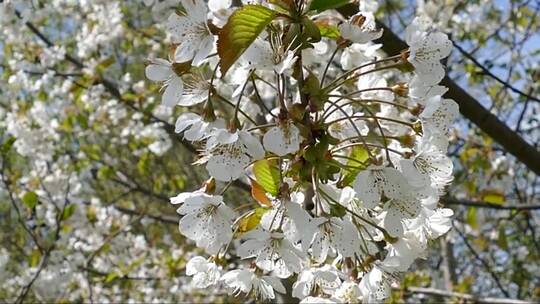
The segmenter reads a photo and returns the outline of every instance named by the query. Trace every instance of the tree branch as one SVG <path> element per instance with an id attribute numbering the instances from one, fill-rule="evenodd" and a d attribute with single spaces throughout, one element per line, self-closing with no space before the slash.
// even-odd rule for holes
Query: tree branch
<path id="1" fill-rule="evenodd" d="M 525 205 L 527 204 L 519 205 L 499 205 L 487 202 L 479 201 L 466 200 L 462 200 L 454 198 L 447 197 L 440 200 L 445 205 L 460 205 L 472 207 L 486 208 L 502 210 L 536 210 L 540 209 L 540 204 L 534 205 Z"/>
<path id="2" fill-rule="evenodd" d="M 528 99 L 533 100 L 540 103 L 540 99 L 524 92 L 516 88 L 493 73 L 469 53 L 456 43 L 457 42 L 452 41 L 456 49 L 464 56 L 471 61 L 487 75 L 495 80 L 501 84 L 505 87 L 518 94 Z"/>
<path id="3" fill-rule="evenodd" d="M 447 76 L 442 80 L 442 85 L 450 88 L 444 97 L 453 99 L 458 103 L 461 114 L 468 119 L 484 132 L 491 137 L 507 151 L 528 167 L 532 171 L 540 176 L 540 152 L 511 129 L 496 116 L 483 107 L 479 102 L 451 79 Z M 380 23 L 380 25 L 384 30 L 382 38 L 384 51 L 391 55 L 397 54 L 402 50 L 408 48 L 408 45 L 397 36 L 388 28 Z"/>
<path id="4" fill-rule="evenodd" d="M 447 75 L 440 84 L 449 88 L 448 92 L 443 96 L 454 100 L 458 103 L 461 114 L 472 122 L 481 130 L 491 137 L 507 151 L 514 156 L 536 174 L 540 176 L 540 151 L 526 141 L 488 110 L 479 102 L 451 79 Z M 383 35 L 380 39 L 383 43 L 382 49 L 389 55 L 396 55 L 409 46 L 389 28 L 380 22 L 377 22 L 378 26 L 384 30 Z M 359 10 L 355 4 L 351 6 L 344 6 L 339 9 L 340 13 L 346 17 L 353 15 Z"/>
<path id="5" fill-rule="evenodd" d="M 498 288 L 506 297 L 510 297 L 510 295 L 506 289 L 503 286 L 499 278 L 496 273 L 492 270 L 490 265 L 480 256 L 468 241 L 466 236 L 458 229 L 454 223 L 454 221 L 452 221 L 452 225 L 453 227 L 458 233 L 466 246 L 473 255 L 477 261 L 479 261 L 490 275 L 496 284 Z"/>

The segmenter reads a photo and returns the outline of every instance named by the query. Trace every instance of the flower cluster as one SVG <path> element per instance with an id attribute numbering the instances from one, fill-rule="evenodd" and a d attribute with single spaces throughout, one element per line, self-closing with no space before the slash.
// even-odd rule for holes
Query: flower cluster
<path id="1" fill-rule="evenodd" d="M 407 27 L 406 38 L 409 48 L 394 56 L 386 58 L 375 41 L 384 34 L 376 25 L 374 14 L 364 2 L 359 13 L 344 21 L 336 13 L 317 14 L 308 1 L 256 1 L 237 8 L 196 0 L 182 0 L 183 13 L 173 12 L 167 20 L 167 32 L 174 44 L 168 59 L 151 59 L 145 71 L 148 79 L 163 83 L 163 105 L 184 107 L 176 123 L 176 131 L 203 151 L 197 164 L 204 164 L 211 178 L 198 191 L 181 193 L 170 201 L 178 206 L 180 232 L 208 254 L 208 258 L 198 256 L 189 261 L 187 271 L 197 287 L 221 286 L 235 295 L 249 295 L 266 300 L 286 291 L 280 279 L 295 277 L 292 295 L 306 303 L 380 301 L 388 297 L 391 287 L 417 258 L 423 257 L 429 241 L 449 231 L 452 211 L 438 207 L 439 198 L 452 179 L 452 162 L 446 155 L 451 124 L 458 112 L 457 103 L 442 96 L 447 89 L 438 85 L 444 76 L 442 61 L 451 52 L 451 43 L 445 34 L 435 31 L 429 18 L 417 18 Z M 233 200 L 225 202 L 223 194 L 233 185 L 251 185 L 252 203 L 241 205 Z"/>

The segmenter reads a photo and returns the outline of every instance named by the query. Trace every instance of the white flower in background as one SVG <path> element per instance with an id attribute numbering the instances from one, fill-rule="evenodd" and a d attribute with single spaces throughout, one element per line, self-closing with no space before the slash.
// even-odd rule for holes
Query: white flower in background
<path id="1" fill-rule="evenodd" d="M 303 267 L 303 253 L 299 250 L 288 240 L 284 237 L 283 233 L 275 232 L 271 233 L 260 229 L 256 229 L 245 234 L 244 237 L 247 240 L 237 248 L 237 253 L 242 259 L 251 258 L 255 258 L 255 264 L 260 268 L 266 271 L 273 271 L 274 275 L 280 278 L 287 278 L 294 273 L 299 273 Z"/>
<path id="2" fill-rule="evenodd" d="M 432 185 L 437 189 L 441 191 L 453 180 L 452 171 L 453 173 L 453 164 L 450 158 L 435 145 L 431 141 L 429 137 L 423 137 L 421 141 L 417 146 L 416 153 L 414 157 L 407 159 L 403 158 L 400 161 L 401 170 L 406 177 L 407 175 L 408 182 L 415 187 L 423 187 Z"/>
<path id="3" fill-rule="evenodd" d="M 363 64 L 375 59 L 376 52 L 383 46 L 381 44 L 366 43 L 368 44 L 353 44 L 343 50 L 340 61 L 341 66 L 343 70 L 349 70 Z"/>
<path id="4" fill-rule="evenodd" d="M 297 280 L 292 287 L 292 296 L 302 300 L 307 297 L 315 290 L 330 295 L 339 287 L 341 282 L 339 278 L 337 269 L 334 266 L 326 265 L 320 268 L 311 268 L 303 270 L 298 276 Z"/>
<path id="5" fill-rule="evenodd" d="M 285 295 L 286 289 L 278 278 L 267 276 L 260 276 L 256 274 L 251 270 L 242 270 L 238 269 L 227 272 L 221 278 L 224 284 L 232 293 L 237 295 L 241 293 L 248 295 L 252 290 L 255 298 L 263 301 L 270 300 L 275 298 L 274 290 Z"/>
<path id="6" fill-rule="evenodd" d="M 220 181 L 229 181 L 234 180 L 243 175 L 246 167 L 254 160 L 262 159 L 264 156 L 264 150 L 259 140 L 253 135 L 247 131 L 241 130 L 232 133 L 224 129 L 214 129 L 209 136 L 206 146 L 207 162 L 206 168 L 211 175 Z"/>
<path id="7" fill-rule="evenodd" d="M 207 17 L 208 11 L 206 3 L 200 0 L 181 0 L 182 5 L 186 11 L 186 16 L 180 16 L 174 13 L 169 16 L 168 23 L 168 30 L 172 37 L 173 43 L 179 44 L 175 52 L 175 62 L 187 62 L 191 60 L 194 66 L 199 66 L 204 60 L 211 53 L 214 48 L 214 36 L 209 29 L 207 23 Z"/>
<path id="8" fill-rule="evenodd" d="M 225 122 L 223 119 L 219 118 L 212 122 L 207 122 L 200 116 L 194 113 L 187 112 L 180 115 L 176 122 L 175 127 L 175 133 L 183 133 L 185 139 L 192 141 L 200 141 L 206 138 L 214 128 L 225 128 Z"/>
<path id="9" fill-rule="evenodd" d="M 245 52 L 240 59 L 248 69 L 255 69 L 265 71 L 273 71 L 281 75 L 291 70 L 297 59 L 293 51 L 284 49 L 281 47 L 274 50 L 268 41 L 258 38 L 250 46 Z"/>
<path id="10" fill-rule="evenodd" d="M 166 60 L 158 58 L 151 61 L 151 64 L 146 67 L 145 72 L 147 78 L 153 81 L 163 82 L 163 88 L 165 88 L 162 98 L 162 104 L 169 107 L 172 107 L 178 104 L 182 99 L 184 88 L 183 81 L 181 77 L 177 75 L 173 69 L 173 64 Z"/>
<path id="11" fill-rule="evenodd" d="M 426 17 L 416 17 L 406 30 L 406 41 L 410 48 L 410 52 L 408 60 L 415 68 L 416 73 L 422 82 L 429 84 L 435 84 L 440 82 L 444 76 L 445 72 L 441 60 L 449 55 L 452 48 L 452 44 L 445 33 L 437 32 L 427 32 L 431 26 L 431 21 Z"/>
<path id="12" fill-rule="evenodd" d="M 304 230 L 302 236 L 302 248 L 305 253 L 311 247 L 311 256 L 316 262 L 321 263 L 325 261 L 330 254 L 332 249 L 336 253 L 340 254 L 344 257 L 351 257 L 360 250 L 360 240 L 357 229 L 349 220 L 336 217 L 324 218 L 326 217 L 318 217 L 312 219 L 309 224 L 309 228 Z"/>
<path id="13" fill-rule="evenodd" d="M 196 256 L 190 259 L 186 265 L 186 275 L 193 276 L 192 284 L 197 288 L 205 288 L 216 285 L 220 278 L 220 272 L 216 264 L 208 261 L 204 258 L 200 256 Z"/>
<path id="14" fill-rule="evenodd" d="M 287 122 L 271 128 L 266 132 L 263 138 L 263 145 L 266 150 L 275 154 L 279 156 L 284 156 L 288 154 L 297 152 L 300 148 L 300 143 L 302 140 L 299 129 L 291 122 Z"/>
<path id="15" fill-rule="evenodd" d="M 401 117 L 401 114 L 395 106 L 381 103 L 379 112 L 377 112 L 375 116 L 379 117 L 383 117 L 386 119 L 378 119 L 379 123 L 383 129 L 388 131 L 395 136 L 398 135 L 402 135 L 406 134 L 410 132 L 410 128 L 404 124 L 389 120 L 390 119 L 400 121 L 406 120 Z M 380 131 L 377 127 L 374 131 L 380 134 Z"/>
<path id="16" fill-rule="evenodd" d="M 232 3 L 232 0 L 208 0 L 208 6 L 213 23 L 217 26 L 221 28 L 225 25 L 230 15 L 234 11 L 229 9 Z"/>
<path id="17" fill-rule="evenodd" d="M 222 196 L 215 196 L 207 194 L 201 191 L 181 193 L 176 197 L 171 198 L 171 204 L 182 204 L 176 211 L 183 216 L 179 223 L 179 231 L 188 238 L 195 241 L 198 247 L 204 248 L 210 254 L 216 254 L 221 247 L 229 243 L 232 238 L 232 225 L 235 215 L 232 209 L 225 205 Z"/>
<path id="18" fill-rule="evenodd" d="M 382 29 L 377 29 L 373 13 L 369 12 L 359 12 L 351 17 L 348 22 L 345 22 L 339 26 L 339 30 L 343 38 L 351 41 L 357 43 L 364 44 L 381 37 L 383 32 Z"/>
<path id="19" fill-rule="evenodd" d="M 362 75 L 358 78 L 357 83 L 357 87 L 358 91 L 363 91 L 358 95 L 361 99 L 368 100 L 385 101 L 390 102 L 394 100 L 394 93 L 388 89 L 388 85 L 386 79 L 379 74 L 375 73 L 370 73 Z"/>
<path id="20" fill-rule="evenodd" d="M 371 166 L 360 172 L 357 176 L 353 186 L 358 198 L 362 201 L 365 208 L 371 209 L 378 205 L 381 201 L 381 197 L 384 193 L 385 197 L 399 199 L 411 192 L 412 188 L 408 183 L 406 179 L 401 172 L 393 168 L 376 166 Z"/>
<path id="21" fill-rule="evenodd" d="M 331 101 L 336 102 L 336 106 L 330 103 L 325 103 L 325 110 L 330 113 L 325 120 L 326 123 L 331 123 L 328 127 L 328 131 L 330 135 L 340 140 L 351 139 L 361 136 L 365 136 L 369 133 L 369 129 L 365 121 L 366 120 L 352 118 L 346 119 L 347 117 L 358 116 L 364 116 L 364 114 L 360 112 L 355 113 L 351 105 L 343 105 L 336 101 L 331 99 Z"/>

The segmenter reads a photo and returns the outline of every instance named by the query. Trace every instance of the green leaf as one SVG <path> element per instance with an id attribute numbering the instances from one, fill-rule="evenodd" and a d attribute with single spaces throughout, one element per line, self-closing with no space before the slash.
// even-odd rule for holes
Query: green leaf
<path id="1" fill-rule="evenodd" d="M 356 178 L 359 172 L 363 170 L 367 167 L 367 162 L 369 159 L 369 154 L 365 148 L 361 146 L 354 146 L 349 157 L 350 158 L 347 162 L 347 166 L 348 168 L 345 173 L 343 178 L 340 183 L 340 186 L 348 186 L 352 184 Z M 354 166 L 356 168 L 350 168 Z"/>
<path id="2" fill-rule="evenodd" d="M 311 3 L 309 10 L 316 10 L 314 11 L 321 12 L 330 9 L 332 9 L 340 7 L 350 3 L 352 1 L 348 0 L 313 0 Z"/>
<path id="3" fill-rule="evenodd" d="M 116 272 L 112 272 L 108 274 L 105 279 L 105 283 L 109 283 L 114 281 L 115 280 L 119 277 L 119 273 L 118 275 Z"/>
<path id="4" fill-rule="evenodd" d="M 497 205 L 503 205 L 505 202 L 505 197 L 503 193 L 491 192 L 489 192 L 484 194 L 483 199 L 485 202 Z"/>
<path id="5" fill-rule="evenodd" d="M 302 23 L 304 26 L 304 31 L 306 35 L 310 38 L 309 42 L 314 43 L 319 42 L 321 39 L 321 33 L 318 27 L 310 18 L 306 17 L 302 19 Z"/>
<path id="6" fill-rule="evenodd" d="M 15 143 L 16 139 L 15 137 L 10 137 L 1 145 L 0 150 L 0 154 L 3 155 L 7 154 L 11 149 L 12 148 L 14 143 Z"/>
<path id="7" fill-rule="evenodd" d="M 251 214 L 245 217 L 239 222 L 238 231 L 240 233 L 244 233 L 252 230 L 256 228 L 259 224 L 262 217 L 266 212 L 270 210 L 271 209 L 263 208 L 256 208 Z"/>
<path id="8" fill-rule="evenodd" d="M 112 56 L 110 56 L 102 61 L 95 67 L 95 71 L 99 74 L 101 75 L 101 74 L 105 73 L 106 69 L 110 66 L 115 63 L 115 58 Z"/>
<path id="9" fill-rule="evenodd" d="M 36 193 L 34 192 L 29 192 L 25 193 L 22 199 L 22 200 L 24 204 L 27 208 L 32 209 L 37 205 L 38 201 L 38 197 Z"/>
<path id="10" fill-rule="evenodd" d="M 109 179 L 114 176 L 115 170 L 108 166 L 103 166 L 98 170 L 97 174 L 97 178 L 100 180 L 105 180 Z"/>
<path id="11" fill-rule="evenodd" d="M 322 90 L 320 86 L 320 82 L 318 78 L 315 74 L 310 71 L 308 76 L 305 80 L 305 84 L 303 90 L 304 93 L 309 95 L 310 111 L 315 112 L 322 110 L 324 108 L 324 104 L 328 98 L 326 93 Z"/>
<path id="12" fill-rule="evenodd" d="M 502 227 L 499 227 L 497 243 L 498 246 L 503 249 L 508 250 L 508 243 L 504 227 L 500 226 Z"/>
<path id="13" fill-rule="evenodd" d="M 467 224 L 469 224 L 474 230 L 478 229 L 477 214 L 477 209 L 476 207 L 472 207 L 467 210 L 466 219 Z"/>
<path id="14" fill-rule="evenodd" d="M 336 40 L 340 37 L 340 33 L 338 27 L 333 25 L 329 25 L 326 23 L 317 23 L 321 36 L 324 37 L 331 39 Z"/>
<path id="15" fill-rule="evenodd" d="M 30 267 L 37 267 L 41 259 L 41 254 L 39 250 L 38 249 L 34 249 L 28 257 L 28 262 Z"/>
<path id="16" fill-rule="evenodd" d="M 277 12 L 261 5 L 246 5 L 236 11 L 230 16 L 226 25 L 219 31 L 217 46 L 220 59 L 220 66 L 223 77 L 229 69 L 234 63 L 245 51 L 253 42 L 270 22 L 276 17 Z"/>
<path id="17" fill-rule="evenodd" d="M 280 175 L 279 170 L 276 165 L 269 161 L 265 159 L 255 162 L 253 168 L 253 172 L 258 183 L 265 191 L 275 196 L 279 193 L 280 183 Z"/>
<path id="18" fill-rule="evenodd" d="M 74 213 L 76 208 L 76 205 L 75 204 L 71 204 L 64 208 L 62 215 L 62 220 L 66 220 L 71 217 Z"/>

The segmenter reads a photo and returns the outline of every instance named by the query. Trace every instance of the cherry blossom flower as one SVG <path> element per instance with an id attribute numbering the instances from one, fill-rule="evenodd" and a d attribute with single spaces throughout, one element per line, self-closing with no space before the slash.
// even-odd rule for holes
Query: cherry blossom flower
<path id="1" fill-rule="evenodd" d="M 335 292 L 333 296 L 341 302 L 348 303 L 357 303 L 362 297 L 361 288 L 360 290 L 359 284 L 350 280 L 348 280 L 343 282 Z"/>
<path id="2" fill-rule="evenodd" d="M 419 201 L 414 198 L 408 198 L 405 196 L 398 199 L 394 198 L 385 203 L 384 209 L 386 212 L 383 222 L 383 227 L 393 236 L 402 236 L 404 232 L 404 228 L 403 219 L 410 219 L 416 217 L 420 211 L 422 207 Z"/>
<path id="3" fill-rule="evenodd" d="M 260 276 L 256 274 L 251 270 L 245 270 L 237 269 L 225 273 L 221 278 L 225 285 L 231 290 L 233 294 L 238 294 L 240 293 L 249 294 L 252 290 L 256 298 L 262 300 L 262 301 L 274 299 L 275 295 L 274 290 L 285 295 L 286 291 L 285 288 L 279 279 L 271 276 Z"/>
<path id="4" fill-rule="evenodd" d="M 177 196 L 171 199 L 171 204 L 182 204 L 176 211 L 183 216 L 179 223 L 179 229 L 181 233 L 190 239 L 196 241 L 197 246 L 203 248 L 210 254 L 216 254 L 221 247 L 229 243 L 232 238 L 232 223 L 235 217 L 234 211 L 224 204 L 222 196 L 215 196 L 209 195 L 201 191 L 193 192 L 181 193 Z"/>
<path id="5" fill-rule="evenodd" d="M 423 112 L 420 115 L 421 120 L 423 129 L 425 133 L 429 135 L 434 134 L 440 134 L 448 136 L 449 134 L 449 127 L 459 114 L 459 108 L 456 102 L 450 99 L 439 98 L 432 103 L 427 105 Z"/>
<path id="6" fill-rule="evenodd" d="M 308 297 L 315 289 L 324 293 L 330 295 L 337 289 L 341 282 L 338 276 L 337 270 L 331 266 L 326 265 L 321 268 L 310 268 L 303 271 L 299 274 L 297 280 L 292 287 L 292 296 L 301 299 Z"/>
<path id="7" fill-rule="evenodd" d="M 343 38 L 351 41 L 355 43 L 363 44 L 379 38 L 382 36 L 382 30 L 376 28 L 375 18 L 372 12 L 359 12 L 351 17 L 348 22 L 343 23 L 339 27 L 340 32 Z"/>
<path id="8" fill-rule="evenodd" d="M 401 159 L 400 164 L 403 174 L 408 177 L 408 182 L 415 187 L 421 187 L 433 185 L 437 189 L 441 190 L 452 181 L 453 177 L 452 178 L 453 165 L 451 160 L 435 145 L 431 143 L 431 140 L 424 137 L 420 144 L 419 144 L 414 157 L 410 159 Z"/>
<path id="9" fill-rule="evenodd" d="M 280 278 L 286 278 L 290 276 L 294 273 L 298 273 L 301 271 L 303 262 L 303 253 L 294 246 L 290 241 L 286 239 L 282 233 L 276 232 L 270 232 L 259 229 L 248 232 L 244 237 L 247 240 L 237 248 L 237 254 L 243 259 L 255 257 L 255 264 L 260 268 L 266 271 L 273 271 L 274 275 Z"/>
<path id="10" fill-rule="evenodd" d="M 214 129 L 209 136 L 206 147 L 207 161 L 206 167 L 211 176 L 215 177 L 218 181 L 229 181 L 237 179 L 243 174 L 245 169 L 253 160 L 257 160 L 264 157 L 264 150 L 259 140 L 249 132 L 242 130 L 232 133 L 224 129 Z"/>
<path id="11" fill-rule="evenodd" d="M 173 68 L 173 64 L 163 59 L 157 59 L 151 60 L 151 64 L 147 66 L 145 72 L 147 78 L 154 81 L 163 82 L 165 90 L 163 94 L 162 100 L 162 104 L 169 107 L 172 107 L 178 104 L 182 98 L 184 88 L 184 84 L 182 78 L 175 73 Z"/>
<path id="12" fill-rule="evenodd" d="M 432 22 L 425 17 L 418 17 L 413 20 L 412 24 L 407 27 L 406 32 L 406 41 L 410 48 L 410 52 L 408 60 L 416 69 L 418 77 L 426 84 L 437 84 L 444 76 L 444 68 L 440 61 L 449 55 L 452 47 L 452 44 L 445 33 L 437 32 L 427 32 Z"/>
<path id="13" fill-rule="evenodd" d="M 372 270 L 364 274 L 359 284 L 360 289 L 363 296 L 363 301 L 369 303 L 378 302 L 388 297 L 390 293 L 391 289 L 390 284 L 388 280 L 387 275 L 379 266 L 374 266 Z"/>
<path id="14" fill-rule="evenodd" d="M 317 297 L 309 296 L 300 301 L 301 304 L 333 304 L 340 303 L 340 301 L 335 299 L 329 298 Z"/>
<path id="15" fill-rule="evenodd" d="M 198 288 L 206 288 L 217 284 L 220 278 L 220 272 L 216 264 L 208 261 L 204 258 L 200 256 L 196 256 L 191 258 L 186 265 L 186 275 L 193 276 L 192 284 Z"/>
<path id="16" fill-rule="evenodd" d="M 180 16 L 175 13 L 170 15 L 168 21 L 168 30 L 172 36 L 173 42 L 179 44 L 175 52 L 175 62 L 187 62 L 191 60 L 193 65 L 199 66 L 212 51 L 214 48 L 214 37 L 207 25 L 207 18 L 208 10 L 205 2 L 200 0 L 181 0 L 182 5 L 186 11 L 186 15 Z"/>
<path id="17" fill-rule="evenodd" d="M 253 44 L 246 50 L 241 59 L 247 67 L 249 69 L 254 69 L 266 71 L 273 71 L 281 75 L 285 73 L 291 69 L 297 59 L 293 51 L 285 49 L 282 47 L 277 47 L 273 48 L 268 41 L 259 38 L 255 40 Z"/>
<path id="18" fill-rule="evenodd" d="M 297 152 L 300 148 L 300 143 L 302 140 L 299 129 L 293 124 L 289 122 L 270 128 L 265 134 L 263 138 L 263 145 L 266 150 L 275 154 L 279 156 L 284 156 L 288 154 Z"/>
<path id="19" fill-rule="evenodd" d="M 340 254 L 344 257 L 352 257 L 360 248 L 360 240 L 357 230 L 349 220 L 336 217 L 327 218 L 319 217 L 311 220 L 309 224 L 309 228 L 305 230 L 302 236 L 302 248 L 305 253 L 311 247 L 311 256 L 316 262 L 321 263 L 325 261 L 330 254 L 330 250 Z"/>
<path id="20" fill-rule="evenodd" d="M 175 133 L 183 133 L 185 139 L 191 141 L 200 141 L 206 138 L 213 129 L 218 128 L 225 129 L 225 120 L 218 118 L 217 120 L 210 122 L 204 121 L 204 119 L 197 114 L 187 112 L 189 113 L 184 113 L 178 117 L 175 126 Z"/>
<path id="21" fill-rule="evenodd" d="M 365 207 L 371 209 L 378 205 L 381 201 L 381 197 L 384 193 L 385 197 L 399 199 L 412 190 L 406 179 L 401 172 L 393 168 L 387 167 L 370 166 L 365 170 L 359 173 L 357 176 L 353 187 L 356 192 L 357 196 L 363 203 Z"/>

